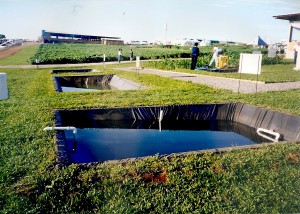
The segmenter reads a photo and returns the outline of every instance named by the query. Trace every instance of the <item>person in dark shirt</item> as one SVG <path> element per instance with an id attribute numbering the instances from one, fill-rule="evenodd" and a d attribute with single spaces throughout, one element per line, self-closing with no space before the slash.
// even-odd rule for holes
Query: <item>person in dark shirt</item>
<path id="1" fill-rule="evenodd" d="M 130 49 L 130 62 L 132 62 L 133 58 L 133 51 L 134 50 Z"/>
<path id="2" fill-rule="evenodd" d="M 197 42 L 196 42 L 193 47 L 191 53 L 192 60 L 191 63 L 191 70 L 195 70 L 196 65 L 197 63 L 197 59 L 200 53 L 200 51 L 198 47 L 197 48 L 198 44 Z"/>

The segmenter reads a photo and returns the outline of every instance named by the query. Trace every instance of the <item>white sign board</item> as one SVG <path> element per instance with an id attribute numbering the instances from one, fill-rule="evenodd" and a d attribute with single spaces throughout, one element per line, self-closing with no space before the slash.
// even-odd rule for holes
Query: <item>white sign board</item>
<path id="1" fill-rule="evenodd" d="M 106 60 L 106 56 L 107 55 L 103 54 L 103 62 L 107 61 Z"/>
<path id="2" fill-rule="evenodd" d="M 136 68 L 140 68 L 140 57 L 138 56 L 136 56 Z"/>
<path id="3" fill-rule="evenodd" d="M 245 54 L 241 53 L 240 56 L 239 69 L 239 73 L 256 74 L 260 74 L 261 72 L 262 54 Z"/>

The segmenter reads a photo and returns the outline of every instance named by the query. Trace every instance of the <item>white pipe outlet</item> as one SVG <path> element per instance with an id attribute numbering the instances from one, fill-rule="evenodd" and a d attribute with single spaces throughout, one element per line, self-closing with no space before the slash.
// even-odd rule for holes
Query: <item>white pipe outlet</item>
<path id="1" fill-rule="evenodd" d="M 262 128 L 258 128 L 256 132 L 257 132 L 257 134 L 265 138 L 274 142 L 278 142 L 279 138 L 280 138 L 280 134 L 276 132 L 272 131 L 274 130 L 269 130 Z M 266 133 L 272 136 L 274 136 L 274 138 L 271 137 L 263 133 Z"/>

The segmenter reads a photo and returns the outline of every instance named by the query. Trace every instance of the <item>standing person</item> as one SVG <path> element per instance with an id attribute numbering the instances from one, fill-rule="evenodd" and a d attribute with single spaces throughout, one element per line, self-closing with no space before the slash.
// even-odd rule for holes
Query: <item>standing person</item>
<path id="1" fill-rule="evenodd" d="M 210 68 L 213 62 L 215 62 L 215 67 L 218 67 L 218 51 L 219 53 L 218 49 L 219 51 L 218 47 L 214 47 L 213 50 L 213 55 L 211 60 L 209 64 Z"/>
<path id="2" fill-rule="evenodd" d="M 298 53 L 300 41 L 299 41 L 295 43 L 293 47 L 294 53 L 294 64 L 298 63 L 297 62 Z"/>
<path id="3" fill-rule="evenodd" d="M 133 58 L 133 51 L 134 50 L 130 49 L 130 62 L 132 62 Z"/>
<path id="4" fill-rule="evenodd" d="M 118 63 L 120 63 L 122 59 L 122 50 L 123 49 L 119 48 L 118 53 Z"/>
<path id="5" fill-rule="evenodd" d="M 192 57 L 191 66 L 191 70 L 195 70 L 196 65 L 197 63 L 197 59 L 200 54 L 200 51 L 198 47 L 197 48 L 198 44 L 196 41 L 196 44 L 195 42 L 191 52 Z"/>

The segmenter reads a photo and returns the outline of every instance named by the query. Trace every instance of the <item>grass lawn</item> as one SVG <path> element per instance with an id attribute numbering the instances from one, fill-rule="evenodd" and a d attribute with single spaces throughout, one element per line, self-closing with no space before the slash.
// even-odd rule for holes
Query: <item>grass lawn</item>
<path id="1" fill-rule="evenodd" d="M 30 64 L 28 60 L 28 59 L 36 53 L 39 47 L 39 45 L 30 45 L 23 48 L 23 49 L 19 51 L 15 54 L 9 57 L 0 59 L 0 65 L 28 65 Z"/>
<path id="2" fill-rule="evenodd" d="M 240 74 L 236 72 L 227 72 L 229 73 L 221 72 L 202 71 L 198 71 L 196 70 L 192 71 L 188 69 L 176 69 L 176 71 L 181 72 L 196 74 L 206 75 L 211 76 L 216 76 L 230 78 L 241 79 L 257 81 L 260 81 L 268 83 L 287 82 L 291 82 L 300 81 L 300 72 L 293 69 L 295 65 L 291 63 L 287 64 L 264 65 L 262 65 L 262 67 L 261 74 L 257 76 L 258 75 L 248 74 Z M 145 67 L 152 67 L 151 64 L 153 63 L 144 62 L 142 65 Z"/>
<path id="3" fill-rule="evenodd" d="M 128 78 L 150 88 L 146 90 L 122 91 L 104 91 L 88 93 L 78 92 L 56 94 L 49 69 L 0 69 L 0 72 L 7 73 L 10 98 L 0 102 L 0 210 L 4 213 L 161 213 L 225 212 L 244 213 L 293 213 L 300 212 L 300 145 L 295 143 L 283 144 L 256 149 L 235 151 L 219 154 L 192 154 L 182 157 L 176 156 L 160 159 L 156 156 L 126 164 L 100 164 L 96 166 L 82 167 L 75 165 L 61 169 L 56 169 L 56 149 L 54 133 L 44 132 L 43 128 L 54 124 L 53 109 L 82 109 L 91 108 L 180 104 L 234 102 L 244 102 L 293 114 L 300 115 L 299 99 L 300 89 L 287 91 L 250 94 L 238 94 L 191 83 L 150 75 L 138 75 L 134 73 L 111 70 L 109 65 L 103 73 L 114 73 L 121 77 Z M 102 71 L 100 66 L 94 67 Z"/>
<path id="4" fill-rule="evenodd" d="M 261 74 L 257 76 L 257 75 L 248 74 L 230 73 L 222 73 L 210 72 L 204 71 L 203 74 L 208 75 L 225 77 L 239 79 L 239 78 L 244 79 L 256 81 L 260 81 L 268 83 L 285 82 L 289 82 L 300 81 L 300 75 L 299 71 L 295 71 L 293 68 L 296 66 L 293 64 L 278 64 L 276 65 L 263 65 L 262 67 Z M 198 72 L 201 73 L 202 75 L 202 72 Z"/>

